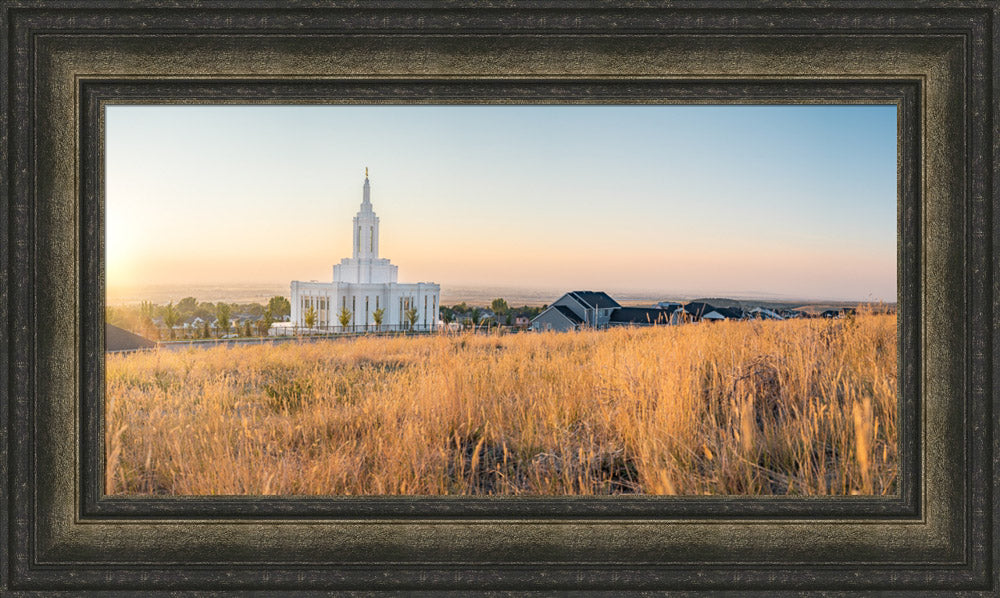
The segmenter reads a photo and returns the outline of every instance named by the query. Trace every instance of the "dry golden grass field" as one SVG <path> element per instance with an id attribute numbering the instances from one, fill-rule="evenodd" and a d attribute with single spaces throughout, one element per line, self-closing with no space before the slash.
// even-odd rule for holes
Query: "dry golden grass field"
<path id="1" fill-rule="evenodd" d="M 752 321 L 564 333 L 359 338 L 311 342 L 107 355 L 106 484 L 108 493 L 197 495 L 244 494 L 318 495 L 445 494 L 568 495 L 624 493 L 667 494 L 890 494 L 897 491 L 897 360 L 895 315 L 862 314 L 841 320 Z"/>

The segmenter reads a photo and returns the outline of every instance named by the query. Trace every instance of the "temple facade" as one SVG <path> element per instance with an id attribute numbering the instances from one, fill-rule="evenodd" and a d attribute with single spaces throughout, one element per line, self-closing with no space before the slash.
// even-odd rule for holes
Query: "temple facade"
<path id="1" fill-rule="evenodd" d="M 366 168 L 361 207 L 353 219 L 352 234 L 353 243 L 352 256 L 333 266 L 333 282 L 291 281 L 291 321 L 295 326 L 306 327 L 306 316 L 311 310 L 315 320 L 312 327 L 341 331 L 340 315 L 345 311 L 350 314 L 347 331 L 379 330 L 412 330 L 431 331 L 436 329 L 439 315 L 440 284 L 428 282 L 401 284 L 397 281 L 398 267 L 385 258 L 379 258 L 379 219 L 372 208 L 368 175 Z M 381 310 L 381 326 L 376 325 L 375 314 Z M 412 328 L 408 314 L 415 318 Z"/>

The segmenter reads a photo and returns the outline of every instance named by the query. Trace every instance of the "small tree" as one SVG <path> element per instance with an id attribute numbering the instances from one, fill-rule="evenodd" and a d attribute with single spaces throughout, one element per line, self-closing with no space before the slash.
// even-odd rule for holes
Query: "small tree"
<path id="1" fill-rule="evenodd" d="M 385 308 L 380 308 L 373 311 L 372 314 L 373 320 L 377 331 L 381 331 L 380 330 L 385 312 Z"/>
<path id="2" fill-rule="evenodd" d="M 140 306 L 139 329 L 140 334 L 148 338 L 153 338 L 158 337 L 159 331 L 152 319 L 154 312 L 154 305 L 148 301 L 142 301 Z"/>
<path id="3" fill-rule="evenodd" d="M 281 296 L 273 296 L 268 303 L 268 307 L 271 311 L 273 317 L 278 318 L 283 316 L 290 315 L 291 306 L 289 300 Z"/>
<path id="4" fill-rule="evenodd" d="M 416 308 L 411 308 L 405 311 L 405 318 L 409 325 L 409 329 L 413 330 L 418 317 L 418 313 Z"/>
<path id="5" fill-rule="evenodd" d="M 216 315 L 218 322 L 218 326 L 224 335 L 227 334 L 230 328 L 231 308 L 229 304 L 221 302 L 216 307 Z"/>
<path id="6" fill-rule="evenodd" d="M 207 321 L 204 321 L 202 325 L 201 334 L 201 338 L 205 338 L 206 339 L 210 337 L 210 332 L 209 325 Z"/>
<path id="7" fill-rule="evenodd" d="M 178 302 L 177 309 L 180 314 L 187 316 L 189 316 L 193 314 L 197 307 L 197 300 L 193 297 L 185 297 Z"/>
<path id="8" fill-rule="evenodd" d="M 499 316 L 508 312 L 509 307 L 505 299 L 501 298 L 497 298 L 492 301 L 491 306 L 492 311 Z"/>
<path id="9" fill-rule="evenodd" d="M 305 311 L 304 317 L 304 321 L 307 328 L 313 328 L 316 322 L 317 316 L 316 310 L 311 306 Z"/>
<path id="10" fill-rule="evenodd" d="M 482 314 L 478 308 L 474 308 L 471 313 L 470 318 L 474 328 L 479 325 L 482 319 Z"/>
<path id="11" fill-rule="evenodd" d="M 179 314 L 177 309 L 175 309 L 171 301 L 164 310 L 163 319 L 164 323 L 169 331 L 170 338 L 174 340 L 175 336 L 173 327 L 179 322 Z"/>
<path id="12" fill-rule="evenodd" d="M 274 321 L 273 315 L 269 307 L 265 311 L 261 320 L 258 321 L 259 333 L 262 336 L 267 336 L 272 325 Z"/>
<path id="13" fill-rule="evenodd" d="M 339 313 L 338 318 L 339 323 L 341 324 L 342 328 L 346 328 L 352 320 L 352 312 L 345 307 L 343 307 Z"/>
<path id="14" fill-rule="evenodd" d="M 250 320 L 246 320 L 248 321 L 245 321 L 243 333 L 245 337 L 249 337 L 253 336 L 253 332 L 251 328 Z"/>
<path id="15" fill-rule="evenodd" d="M 140 305 L 140 312 L 142 316 L 151 318 L 153 315 L 155 306 L 151 302 L 143 300 Z"/>

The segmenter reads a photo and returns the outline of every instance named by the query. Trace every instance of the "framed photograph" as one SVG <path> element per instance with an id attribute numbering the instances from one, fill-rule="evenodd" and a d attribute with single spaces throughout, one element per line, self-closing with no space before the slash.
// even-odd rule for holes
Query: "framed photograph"
<path id="1" fill-rule="evenodd" d="M 104 105 L 105 261 L 104 491 L 110 495 L 428 495 L 495 496 L 686 495 L 894 495 L 898 494 L 897 209 L 897 106 L 892 104 L 810 105 L 543 104 L 493 105 Z M 360 154 L 398 174 L 379 175 L 351 166 Z M 634 216 L 609 218 L 625 197 Z M 336 247 L 348 254 L 327 270 Z"/>
<path id="2" fill-rule="evenodd" d="M 656 591 L 788 594 L 815 591 L 996 594 L 995 521 L 995 249 L 993 4 L 800 5 L 519 3 L 496 5 L 362 2 L 348 6 L 219 3 L 191 6 L 15 3 L 0 6 L 4 39 L 2 243 L 2 461 L 0 591 L 283 593 L 518 592 L 638 593 Z"/>

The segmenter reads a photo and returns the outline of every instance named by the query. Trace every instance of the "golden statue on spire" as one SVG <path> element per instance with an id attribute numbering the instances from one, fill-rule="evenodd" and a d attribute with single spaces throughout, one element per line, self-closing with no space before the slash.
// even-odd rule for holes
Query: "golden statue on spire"
<path id="1" fill-rule="evenodd" d="M 368 177 L 368 168 L 366 165 L 365 170 L 365 174 L 366 180 Z"/>

